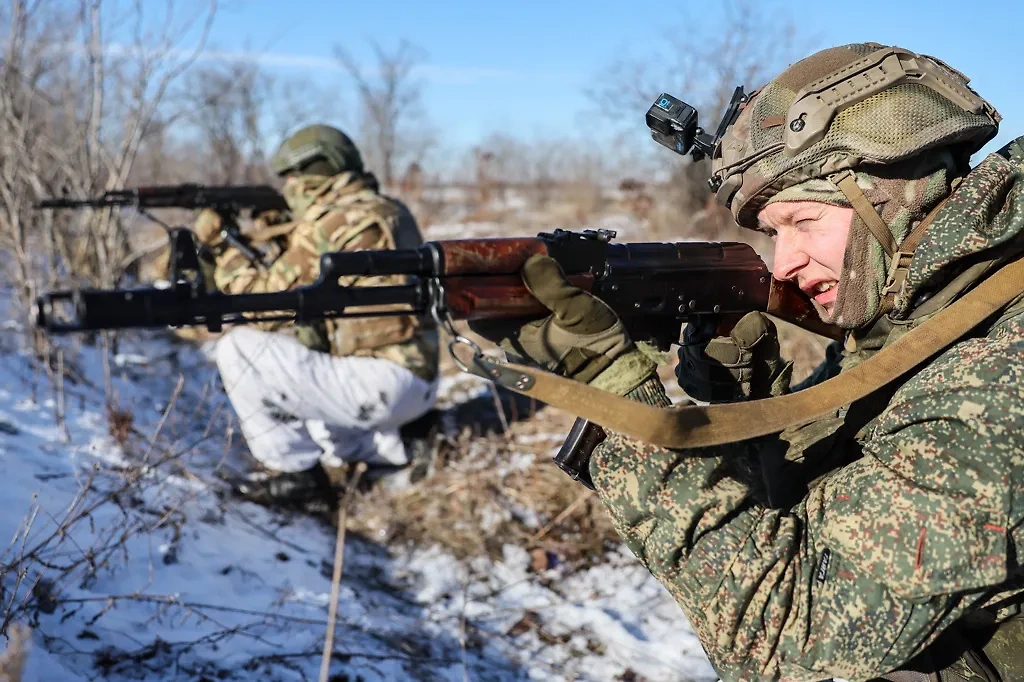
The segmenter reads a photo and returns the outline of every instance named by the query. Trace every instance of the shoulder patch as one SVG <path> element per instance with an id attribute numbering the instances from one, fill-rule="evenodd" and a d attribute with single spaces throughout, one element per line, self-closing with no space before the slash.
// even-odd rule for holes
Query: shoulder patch
<path id="1" fill-rule="evenodd" d="M 816 582 L 823 584 L 827 578 L 829 566 L 830 565 L 831 553 L 830 549 L 826 548 L 821 555 L 816 572 Z"/>

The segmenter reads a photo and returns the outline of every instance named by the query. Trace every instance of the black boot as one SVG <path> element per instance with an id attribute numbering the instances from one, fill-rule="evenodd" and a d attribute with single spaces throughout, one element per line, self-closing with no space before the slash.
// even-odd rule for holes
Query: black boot
<path id="1" fill-rule="evenodd" d="M 409 462 L 409 483 L 415 483 L 434 473 L 442 426 L 441 421 L 442 411 L 435 409 L 431 409 L 419 418 L 400 427 L 400 432 Z"/>
<path id="2" fill-rule="evenodd" d="M 269 472 L 249 475 L 232 480 L 231 484 L 236 494 L 245 499 L 268 506 L 280 506 L 305 509 L 311 505 L 318 506 L 332 503 L 336 496 L 329 477 L 319 463 L 312 468 L 297 472 Z"/>
<path id="3" fill-rule="evenodd" d="M 399 431 L 407 457 L 407 462 L 400 465 L 382 464 L 370 464 L 362 479 L 365 488 L 375 487 L 395 492 L 403 491 L 433 473 L 441 428 L 441 410 L 432 409 L 417 419 L 400 426 Z"/>

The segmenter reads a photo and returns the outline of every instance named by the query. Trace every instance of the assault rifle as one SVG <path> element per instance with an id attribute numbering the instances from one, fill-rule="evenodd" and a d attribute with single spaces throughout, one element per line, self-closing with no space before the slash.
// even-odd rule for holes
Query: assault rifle
<path id="1" fill-rule="evenodd" d="M 37 299 L 34 317 L 39 328 L 56 333 L 109 329 L 203 326 L 215 333 L 225 324 L 292 320 L 300 324 L 326 318 L 408 315 L 427 316 L 446 326 L 450 320 L 544 317 L 548 313 L 523 285 L 518 272 L 534 253 L 554 257 L 573 284 L 587 290 L 612 307 L 635 338 L 663 349 L 678 341 L 683 323 L 696 316 L 715 316 L 726 321 L 758 309 L 822 334 L 833 336 L 833 328 L 821 322 L 806 296 L 791 284 L 774 280 L 764 262 L 748 244 L 729 242 L 613 243 L 614 230 L 556 231 L 531 238 L 494 238 L 433 241 L 414 249 L 370 250 L 325 253 L 321 256 L 319 277 L 316 283 L 281 292 L 229 294 L 206 290 L 191 233 L 182 231 L 172 248 L 172 281 L 168 287 L 104 290 L 86 289 L 48 293 Z M 406 284 L 382 286 L 343 286 L 340 277 L 409 275 Z"/>
<path id="2" fill-rule="evenodd" d="M 40 328 L 52 333 L 149 327 L 203 326 L 216 333 L 226 324 L 289 320 L 302 324 L 325 318 L 365 316 L 412 315 L 431 318 L 450 335 L 449 350 L 460 369 L 474 371 L 456 355 L 457 344 L 471 347 L 475 361 L 481 357 L 478 345 L 457 333 L 452 320 L 544 317 L 550 313 L 524 287 L 519 272 L 533 254 L 545 254 L 555 259 L 573 284 L 587 290 L 608 304 L 622 320 L 634 340 L 645 341 L 665 351 L 679 340 L 683 324 L 689 320 L 720 322 L 720 330 L 750 311 L 763 311 L 823 335 L 838 338 L 839 330 L 822 322 L 806 296 L 792 284 L 774 280 L 764 262 L 748 244 L 727 242 L 611 243 L 616 233 L 606 230 L 575 232 L 559 230 L 532 238 L 498 238 L 431 241 L 415 249 L 338 252 L 322 254 L 317 282 L 279 293 L 224 294 L 206 289 L 191 232 L 179 229 L 172 243 L 172 275 L 169 288 L 61 291 L 44 295 L 36 301 L 33 317 Z M 573 478 L 592 488 L 586 468 L 592 450 L 605 435 L 599 426 L 579 418 L 554 461 Z M 338 282 L 342 277 L 408 275 L 406 284 L 381 286 L 344 286 Z"/>
<path id="3" fill-rule="evenodd" d="M 147 210 L 161 208 L 210 209 L 218 213 L 222 222 L 221 237 L 254 264 L 269 265 L 267 255 L 258 251 L 241 233 L 237 220 L 243 209 L 248 209 L 253 215 L 270 210 L 287 211 L 288 207 L 282 195 L 270 185 L 226 186 L 208 186 L 191 184 L 153 186 L 107 191 L 96 197 L 83 199 L 57 198 L 45 199 L 35 206 L 40 209 L 75 209 L 89 207 L 95 208 L 132 206 L 148 218 L 160 224 L 171 232 L 171 228 L 150 214 Z"/>

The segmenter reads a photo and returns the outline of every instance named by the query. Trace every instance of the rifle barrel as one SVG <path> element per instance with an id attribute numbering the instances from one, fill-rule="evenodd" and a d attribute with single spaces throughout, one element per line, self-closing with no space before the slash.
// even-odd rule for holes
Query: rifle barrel
<path id="1" fill-rule="evenodd" d="M 372 287 L 309 286 L 278 292 L 238 294 L 195 293 L 187 283 L 163 289 L 150 287 L 120 290 L 101 290 L 89 289 L 55 292 L 41 296 L 34 305 L 33 316 L 38 327 L 52 333 L 64 333 L 89 330 L 197 326 L 219 329 L 221 323 L 295 320 L 299 324 L 330 317 L 413 314 L 424 314 L 426 307 L 426 290 L 420 282 L 404 285 Z M 377 306 L 392 306 L 382 311 Z"/>
<path id="2" fill-rule="evenodd" d="M 58 198 L 44 199 L 36 204 L 37 209 L 68 209 L 89 207 L 126 206 L 137 206 L 141 208 L 207 208 L 233 211 L 245 208 L 258 212 L 269 210 L 287 210 L 288 206 L 282 195 L 270 185 L 222 186 L 210 186 L 187 183 L 179 185 L 162 185 L 110 190 L 96 196 L 82 199 Z"/>

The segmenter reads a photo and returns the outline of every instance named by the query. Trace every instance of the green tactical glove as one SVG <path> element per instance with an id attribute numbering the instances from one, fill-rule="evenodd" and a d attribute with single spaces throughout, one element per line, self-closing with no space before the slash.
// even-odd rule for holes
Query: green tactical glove
<path id="1" fill-rule="evenodd" d="M 713 332 L 699 325 L 688 325 L 678 353 L 679 363 L 676 368 L 676 375 L 683 390 L 693 399 L 714 403 L 766 398 L 781 395 L 788 391 L 792 372 L 792 363 L 781 360 L 777 331 L 773 322 L 759 312 L 749 312 L 737 323 L 729 337 L 711 338 Z"/>
<path id="2" fill-rule="evenodd" d="M 541 320 L 480 320 L 469 323 L 472 330 L 503 348 L 513 361 L 521 361 L 599 388 L 622 395 L 629 393 L 653 374 L 657 364 L 633 344 L 621 320 L 607 305 L 592 295 L 570 284 L 556 261 L 547 256 L 535 255 L 526 262 L 521 274 L 526 288 L 553 314 Z"/>

